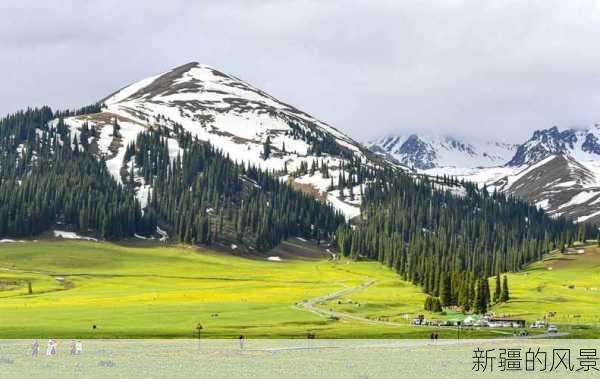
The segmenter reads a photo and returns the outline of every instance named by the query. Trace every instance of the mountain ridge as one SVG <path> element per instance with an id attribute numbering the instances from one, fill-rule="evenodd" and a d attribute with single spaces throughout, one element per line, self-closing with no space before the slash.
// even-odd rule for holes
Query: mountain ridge
<path id="1" fill-rule="evenodd" d="M 77 136 L 84 123 L 98 127 L 101 131 L 97 142 L 99 155 L 105 157 L 110 171 L 118 182 L 123 182 L 123 173 L 131 169 L 123 161 L 126 147 L 142 132 L 149 129 L 165 128 L 171 130 L 182 130 L 203 141 L 209 142 L 233 160 L 250 164 L 286 177 L 299 188 L 311 188 L 351 219 L 360 213 L 359 205 L 352 196 L 344 194 L 344 189 L 331 190 L 332 183 L 337 184 L 341 177 L 353 183 L 345 188 L 347 192 L 359 193 L 358 182 L 349 166 L 357 164 L 369 167 L 386 166 L 399 167 L 373 153 L 362 145 L 330 125 L 302 111 L 231 75 L 226 74 L 208 65 L 191 62 L 166 72 L 137 81 L 103 98 L 101 112 L 65 118 L 65 122 Z M 173 158 L 182 152 L 176 141 L 172 138 L 168 145 Z M 148 198 L 149 184 L 143 182 L 137 196 L 143 201 Z M 119 124 L 119 137 L 115 138 L 112 132 L 114 120 Z M 307 167 L 318 166 L 318 170 L 310 170 L 313 175 L 307 176 Z"/>
<path id="2" fill-rule="evenodd" d="M 431 137 L 426 135 L 390 136 L 384 137 L 371 144 L 370 148 L 380 155 L 395 159 L 428 175 L 448 175 L 474 182 L 481 186 L 507 193 L 527 200 L 555 216 L 564 216 L 576 221 L 585 222 L 600 222 L 600 201 L 596 196 L 600 191 L 600 124 L 595 124 L 586 128 L 570 128 L 562 130 L 555 126 L 550 128 L 535 130 L 527 140 L 520 144 L 496 144 L 503 147 L 504 155 L 500 154 L 496 155 L 497 159 L 489 159 L 486 165 L 481 165 L 482 152 L 490 143 L 479 144 L 469 143 L 457 138 L 444 136 Z M 453 150 L 458 157 L 448 157 L 448 150 Z M 494 157 L 490 153 L 484 155 Z"/>
<path id="3" fill-rule="evenodd" d="M 560 130 L 555 126 L 546 129 L 536 130 L 530 138 L 518 147 L 513 158 L 507 164 L 511 166 L 518 166 L 527 163 L 534 163 L 550 155 L 559 153 L 572 155 L 579 160 L 595 160 L 600 159 L 600 125 L 596 124 L 587 128 L 572 128 Z"/>
<path id="4" fill-rule="evenodd" d="M 446 135 L 413 134 L 389 134 L 383 137 L 367 142 L 367 146 L 373 151 L 387 157 L 392 158 L 398 162 L 415 169 L 424 171 L 436 168 L 447 167 L 460 167 L 495 166 L 508 160 L 516 146 L 508 143 L 497 141 L 471 141 Z"/>

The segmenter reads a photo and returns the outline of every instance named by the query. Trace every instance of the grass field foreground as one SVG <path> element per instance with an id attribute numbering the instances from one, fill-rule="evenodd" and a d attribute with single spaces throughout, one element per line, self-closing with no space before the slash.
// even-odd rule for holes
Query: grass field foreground
<path id="1" fill-rule="evenodd" d="M 43 241 L 0 244 L 0 338 L 91 338 L 196 337 L 198 324 L 202 325 L 202 335 L 209 337 L 233 337 L 304 338 L 311 332 L 319 338 L 420 338 L 428 336 L 432 329 L 408 325 L 414 314 L 425 313 L 428 318 L 449 319 L 463 316 L 453 311 L 443 316 L 423 312 L 424 294 L 415 286 L 401 280 L 395 273 L 376 262 L 331 261 L 324 249 L 294 238 L 265 256 L 241 257 L 200 248 L 144 242 L 117 244 L 83 241 Z M 552 255 L 518 273 L 509 274 L 512 301 L 491 308 L 497 314 L 508 314 L 532 321 L 555 311 L 552 321 L 576 337 L 598 336 L 600 321 L 599 293 L 600 249 L 590 246 L 581 254 L 577 251 L 571 255 Z M 319 310 L 341 312 L 358 318 L 326 317 L 302 308 L 305 301 L 348 289 L 347 294 L 313 304 Z M 467 330 L 462 332 L 465 337 L 505 336 L 512 332 L 487 329 Z M 451 328 L 438 328 L 441 338 L 454 338 L 457 331 Z M 268 259 L 269 254 L 280 257 L 281 261 Z"/>

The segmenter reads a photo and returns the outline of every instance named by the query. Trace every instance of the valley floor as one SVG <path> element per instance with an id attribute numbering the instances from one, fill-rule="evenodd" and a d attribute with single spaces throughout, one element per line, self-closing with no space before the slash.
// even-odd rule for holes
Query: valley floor
<path id="1" fill-rule="evenodd" d="M 299 239 L 292 239 L 264 256 L 240 257 L 205 249 L 138 241 L 120 244 L 86 241 L 31 241 L 0 244 L 0 338 L 149 338 L 198 337 L 197 326 L 202 324 L 202 337 L 227 338 L 242 335 L 248 338 L 306 338 L 309 333 L 321 338 L 428 338 L 433 329 L 409 325 L 414 315 L 425 313 L 427 318 L 450 319 L 464 316 L 451 312 L 446 317 L 428 314 L 422 310 L 425 296 L 418 288 L 401 280 L 395 273 L 375 262 L 332 261 L 327 251 Z M 560 329 L 578 337 L 600 336 L 600 311 L 597 306 L 600 294 L 594 284 L 599 285 L 600 253 L 595 247 L 583 253 L 561 258 L 552 257 L 520 273 L 509 275 L 513 298 L 509 303 L 495 308 L 495 312 L 521 316 L 529 321 L 540 318 L 548 311 L 557 312 L 554 321 Z M 461 331 L 461 336 L 478 338 L 512 336 L 512 330 L 483 328 Z M 436 328 L 441 338 L 456 338 L 456 328 Z"/>

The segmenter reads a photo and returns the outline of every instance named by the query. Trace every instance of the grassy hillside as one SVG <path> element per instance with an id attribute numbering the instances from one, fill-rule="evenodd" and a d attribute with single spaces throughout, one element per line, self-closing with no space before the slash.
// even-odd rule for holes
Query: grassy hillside
<path id="1" fill-rule="evenodd" d="M 583 248 L 570 249 L 568 254 L 555 253 L 541 261 L 528 266 L 523 272 L 509 274 L 508 278 L 511 291 L 511 302 L 494 307 L 494 312 L 518 315 L 528 320 L 541 319 L 547 314 L 553 311 L 554 315 L 548 318 L 550 323 L 560 325 L 562 330 L 570 332 L 570 337 L 579 337 L 600 336 L 600 249 L 596 245 Z"/>
<path id="2" fill-rule="evenodd" d="M 198 322 L 203 325 L 202 335 L 210 337 L 233 337 L 243 334 L 248 337 L 305 337 L 310 331 L 319 338 L 410 337 L 428 337 L 431 329 L 409 326 L 407 321 L 422 310 L 425 295 L 416 287 L 400 280 L 396 274 L 375 262 L 329 261 L 327 251 L 294 238 L 265 256 L 243 258 L 204 249 L 193 249 L 182 246 L 163 246 L 148 242 L 121 244 L 75 241 L 46 241 L 0 244 L 0 338 L 75 338 L 197 337 L 195 329 Z M 558 311 L 556 323 L 598 324 L 599 311 L 593 307 L 599 300 L 598 291 L 584 290 L 598 284 L 600 253 L 595 247 L 584 254 L 561 259 L 552 258 L 521 273 L 508 276 L 514 300 L 496 308 L 495 311 L 521 315 L 532 320 L 549 310 Z M 465 336 L 481 337 L 508 334 L 497 330 L 464 331 Z M 442 338 L 456 336 L 454 329 L 439 329 Z M 343 312 L 341 317 L 329 317 L 329 310 Z M 268 261 L 268 255 L 281 257 L 282 261 Z M 29 294 L 27 282 L 31 282 L 33 293 Z M 567 288 L 572 282 L 576 289 Z"/>
<path id="3" fill-rule="evenodd" d="M 600 247 L 588 246 L 570 250 L 568 254 L 554 253 L 543 260 L 530 265 L 519 273 L 508 273 L 511 301 L 493 306 L 490 311 L 498 315 L 508 315 L 525 319 L 529 322 L 544 318 L 548 313 L 548 322 L 559 326 L 560 331 L 568 332 L 570 337 L 600 337 Z M 394 312 L 396 310 L 416 310 L 420 313 L 425 313 L 417 308 L 422 305 L 421 299 L 411 295 L 414 287 L 396 278 L 388 281 L 383 281 L 362 291 L 330 301 L 327 306 L 336 310 L 366 317 L 392 321 L 402 321 L 402 315 Z M 427 315 L 435 319 L 463 319 L 464 315 L 447 309 L 447 315 Z M 490 289 L 495 288 L 494 278 L 490 278 Z M 355 304 L 365 304 L 361 308 Z"/>

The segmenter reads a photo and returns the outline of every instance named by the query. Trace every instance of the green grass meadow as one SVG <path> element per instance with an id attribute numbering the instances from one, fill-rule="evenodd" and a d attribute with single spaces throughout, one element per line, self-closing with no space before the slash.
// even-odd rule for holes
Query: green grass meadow
<path id="1" fill-rule="evenodd" d="M 600 249 L 596 246 L 571 249 L 568 254 L 553 253 L 542 261 L 534 263 L 521 272 L 508 274 L 512 299 L 507 303 L 494 307 L 495 313 L 516 315 L 528 320 L 542 319 L 547 314 L 549 322 L 560 326 L 559 330 L 571 333 L 569 338 L 577 338 L 600 337 Z"/>
<path id="2" fill-rule="evenodd" d="M 429 336 L 432 329 L 410 326 L 409 322 L 415 314 L 423 313 L 424 294 L 416 287 L 399 279 L 395 273 L 375 262 L 330 261 L 320 248 L 294 239 L 264 256 L 242 257 L 200 248 L 140 241 L 119 244 L 83 241 L 34 241 L 0 244 L 0 338 L 159 338 L 196 337 L 198 322 L 202 325 L 202 336 L 214 338 L 236 337 L 242 334 L 249 338 L 304 338 L 311 332 L 318 338 L 423 338 Z M 564 257 L 550 257 L 520 273 L 508 275 L 513 298 L 509 303 L 493 307 L 495 312 L 521 316 L 532 321 L 549 311 L 557 312 L 554 321 L 579 337 L 598 336 L 600 292 L 592 289 L 600 286 L 600 252 L 594 247 L 581 254 Z M 334 318 L 312 313 L 297 304 L 303 301 L 359 286 L 373 280 L 372 286 L 314 305 L 318 308 L 385 322 L 372 322 L 344 317 Z M 482 329 L 462 331 L 465 337 L 486 337 L 512 335 L 510 331 Z M 441 338 L 454 337 L 457 330 L 442 328 L 437 330 Z M 426 315 L 431 318 L 454 318 L 456 314 L 450 312 L 445 316 Z M 282 261 L 267 261 L 269 255 L 282 256 Z M 29 294 L 28 282 L 31 282 L 33 294 Z"/>

